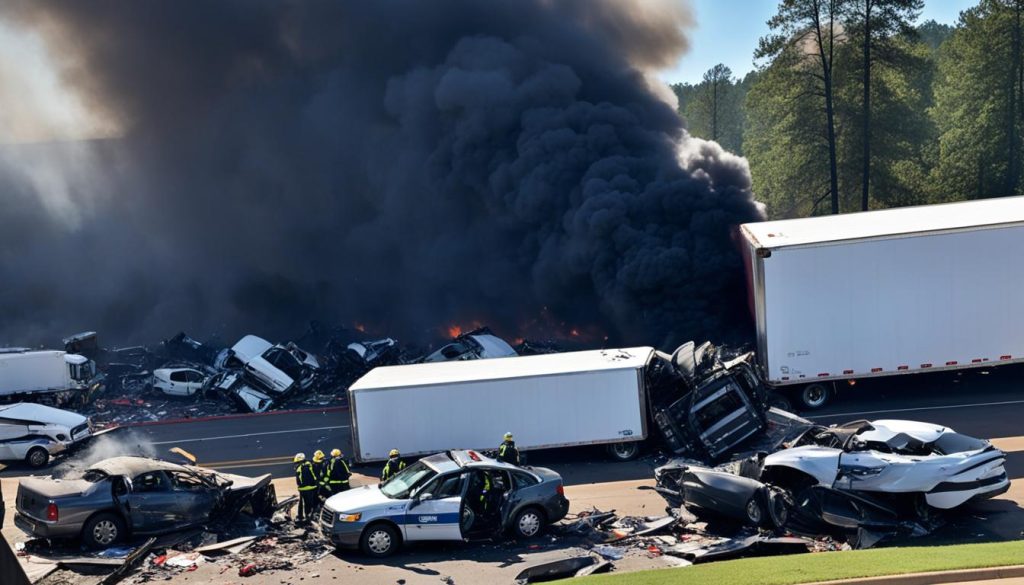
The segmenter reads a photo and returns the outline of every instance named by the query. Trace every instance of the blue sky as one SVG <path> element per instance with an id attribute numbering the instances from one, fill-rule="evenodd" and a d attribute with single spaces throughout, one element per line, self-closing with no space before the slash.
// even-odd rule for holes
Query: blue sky
<path id="1" fill-rule="evenodd" d="M 675 69 L 663 71 L 659 77 L 670 83 L 684 82 L 699 83 L 704 72 L 719 62 L 728 66 L 736 77 L 741 77 L 754 68 L 752 55 L 759 38 L 769 32 L 766 22 L 775 12 L 778 4 L 776 0 L 690 0 L 695 26 L 689 33 L 691 49 L 680 60 Z M 951 24 L 955 23 L 961 10 L 977 5 L 977 0 L 925 0 L 925 6 L 919 21 L 933 19 L 941 23 Z"/>

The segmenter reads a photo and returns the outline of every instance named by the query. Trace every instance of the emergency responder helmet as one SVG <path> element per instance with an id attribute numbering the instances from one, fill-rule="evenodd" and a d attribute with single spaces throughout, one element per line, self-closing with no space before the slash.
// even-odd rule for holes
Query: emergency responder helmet
<path id="1" fill-rule="evenodd" d="M 389 457 L 399 457 L 400 455 L 398 449 L 392 449 L 389 453 Z"/>
<path id="2" fill-rule="evenodd" d="M 295 454 L 293 461 L 294 463 L 298 463 L 304 461 L 306 458 L 305 454 L 300 452 L 300 453 Z"/>
<path id="3" fill-rule="evenodd" d="M 510 432 L 506 432 L 504 435 L 504 440 L 513 440 L 513 434 Z"/>
<path id="4" fill-rule="evenodd" d="M 322 450 L 316 450 L 314 453 L 313 457 L 313 461 L 316 462 L 320 462 L 324 460 L 325 456 L 325 455 Z"/>
<path id="5" fill-rule="evenodd" d="M 335 448 L 334 450 L 333 448 L 330 454 L 333 457 L 338 457 L 342 456 L 342 451 L 339 449 Z"/>

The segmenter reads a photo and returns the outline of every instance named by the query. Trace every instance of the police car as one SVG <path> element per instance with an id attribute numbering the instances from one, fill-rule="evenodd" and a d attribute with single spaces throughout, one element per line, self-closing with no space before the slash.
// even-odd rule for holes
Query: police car
<path id="1" fill-rule="evenodd" d="M 413 463 L 381 485 L 367 485 L 334 495 L 325 502 L 320 520 L 323 530 L 338 548 L 358 548 L 372 557 L 385 557 L 395 552 L 402 543 L 424 541 L 459 541 L 494 537 L 508 532 L 525 539 L 541 533 L 547 525 L 564 518 L 570 504 L 565 497 L 561 475 L 545 468 L 520 467 L 497 461 L 470 450 L 457 450 L 432 455 Z"/>

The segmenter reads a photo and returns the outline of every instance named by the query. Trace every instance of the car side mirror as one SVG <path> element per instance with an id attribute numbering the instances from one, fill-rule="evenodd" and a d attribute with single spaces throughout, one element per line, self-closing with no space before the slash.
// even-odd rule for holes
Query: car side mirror
<path id="1" fill-rule="evenodd" d="M 433 494 L 428 492 L 419 494 L 415 497 L 413 501 L 414 505 L 420 505 L 423 501 L 427 501 L 433 499 Z"/>

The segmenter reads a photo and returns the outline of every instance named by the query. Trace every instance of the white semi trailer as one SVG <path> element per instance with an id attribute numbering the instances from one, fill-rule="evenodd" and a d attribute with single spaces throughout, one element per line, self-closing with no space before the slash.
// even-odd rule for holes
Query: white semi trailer
<path id="1" fill-rule="evenodd" d="M 94 389 L 96 372 L 94 363 L 83 356 L 56 350 L 32 350 L 24 348 L 0 348 L 0 400 L 5 402 L 21 400 L 34 401 L 52 399 L 51 402 L 62 403 L 67 399 L 84 391 Z"/>
<path id="2" fill-rule="evenodd" d="M 623 349 L 588 351 L 510 358 L 416 364 L 375 368 L 351 385 L 349 395 L 355 457 L 361 461 L 385 460 L 390 450 L 397 447 L 403 456 L 418 456 L 456 448 L 473 449 L 496 449 L 506 431 L 513 431 L 520 450 L 603 444 L 619 448 L 622 459 L 635 454 L 637 443 L 648 437 L 647 406 L 644 371 L 654 352 L 650 346 Z"/>
<path id="3" fill-rule="evenodd" d="M 777 390 L 791 390 L 803 408 L 821 408 L 835 392 L 837 381 L 1009 364 L 1024 361 L 1024 262 L 1024 197 L 1004 198 L 810 218 L 746 224 L 741 227 L 752 310 L 756 319 L 758 368 L 766 383 Z"/>

